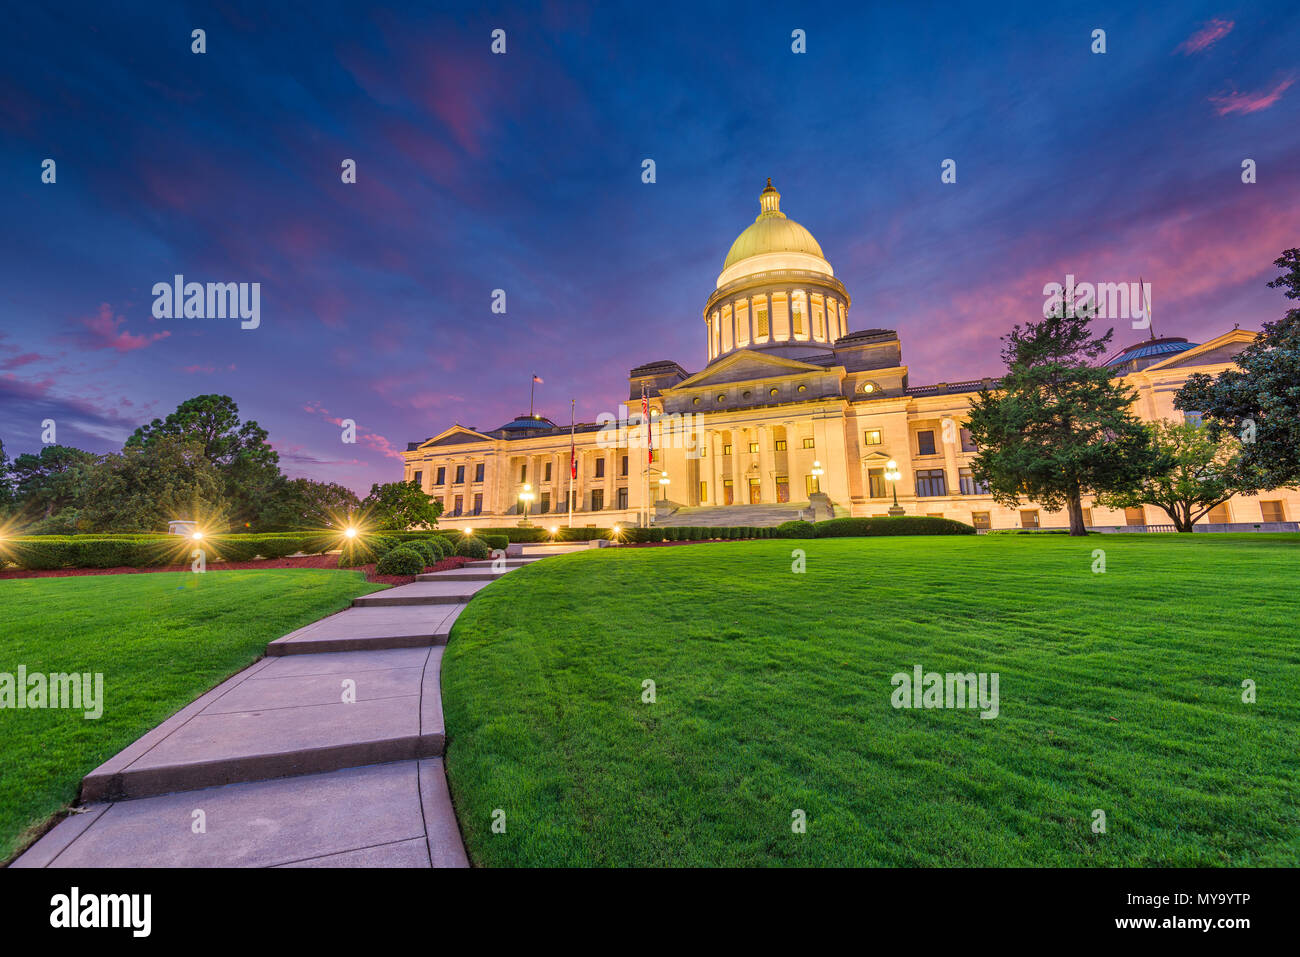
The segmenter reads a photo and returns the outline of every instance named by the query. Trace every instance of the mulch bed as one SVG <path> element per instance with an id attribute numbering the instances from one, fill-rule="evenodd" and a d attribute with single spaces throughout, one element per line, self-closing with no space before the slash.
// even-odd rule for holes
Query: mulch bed
<path id="1" fill-rule="evenodd" d="M 157 572 L 190 572 L 192 567 L 188 564 L 141 568 L 131 567 L 40 570 L 12 569 L 0 572 L 0 580 L 34 578 L 150 573 Z M 221 561 L 208 564 L 207 571 L 243 569 L 286 569 L 297 568 L 320 569 L 335 569 L 339 568 L 337 554 L 326 554 L 238 562 Z M 365 572 L 367 581 L 395 585 L 408 584 L 415 581 L 415 576 L 375 575 L 375 563 L 355 567 Z M 425 573 L 462 568 L 470 559 L 459 556 L 452 556 L 426 568 Z"/>

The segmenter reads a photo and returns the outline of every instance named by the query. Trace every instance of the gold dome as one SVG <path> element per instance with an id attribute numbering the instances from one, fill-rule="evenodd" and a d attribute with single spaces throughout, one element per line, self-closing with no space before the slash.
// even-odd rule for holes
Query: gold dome
<path id="1" fill-rule="evenodd" d="M 734 242 L 724 262 L 724 271 L 736 263 L 756 255 L 778 252 L 804 253 L 825 260 L 822 249 L 810 232 L 800 224 L 786 217 L 779 209 L 780 194 L 767 179 L 767 185 L 760 195 L 760 213 L 754 222 L 741 233 Z"/>

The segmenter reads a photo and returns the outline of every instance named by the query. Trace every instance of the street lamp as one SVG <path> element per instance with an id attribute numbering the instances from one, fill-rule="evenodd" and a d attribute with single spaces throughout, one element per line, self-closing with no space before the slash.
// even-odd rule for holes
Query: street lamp
<path id="1" fill-rule="evenodd" d="M 900 516 L 904 514 L 904 510 L 899 505 L 897 499 L 896 483 L 901 477 L 897 462 L 891 458 L 886 464 L 885 479 L 891 482 L 893 494 L 893 505 L 889 510 L 889 515 L 894 516 Z"/>
<path id="2" fill-rule="evenodd" d="M 660 477 L 658 481 L 661 491 L 661 500 L 666 501 L 666 494 L 667 486 L 670 484 L 670 480 L 666 473 L 661 473 Z"/>
<path id="3" fill-rule="evenodd" d="M 820 492 L 820 478 L 824 473 L 824 469 L 820 466 L 820 461 L 815 459 L 812 466 L 811 473 L 815 479 L 816 492 Z"/>
<path id="4" fill-rule="evenodd" d="M 524 516 L 521 525 L 528 525 L 528 512 L 529 506 L 534 497 L 530 483 L 525 483 L 522 487 L 519 498 L 524 504 Z"/>

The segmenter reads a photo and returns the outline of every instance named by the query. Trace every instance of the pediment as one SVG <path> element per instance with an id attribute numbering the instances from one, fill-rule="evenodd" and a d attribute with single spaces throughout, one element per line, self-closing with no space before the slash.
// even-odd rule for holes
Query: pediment
<path id="1" fill-rule="evenodd" d="M 1142 371 L 1147 373 L 1168 371 L 1180 368 L 1229 363 L 1257 337 L 1258 333 L 1242 329 L 1235 329 L 1223 335 L 1147 367 Z"/>
<path id="2" fill-rule="evenodd" d="M 759 351 L 741 350 L 727 356 L 663 392 L 674 392 L 708 387 L 715 384 L 731 384 L 739 382 L 770 379 L 774 377 L 807 374 L 825 375 L 830 371 L 827 367 L 808 363 Z"/>
<path id="3" fill-rule="evenodd" d="M 491 437 L 462 426 L 456 425 L 420 444 L 419 449 L 426 449 L 487 441 L 492 441 Z"/>

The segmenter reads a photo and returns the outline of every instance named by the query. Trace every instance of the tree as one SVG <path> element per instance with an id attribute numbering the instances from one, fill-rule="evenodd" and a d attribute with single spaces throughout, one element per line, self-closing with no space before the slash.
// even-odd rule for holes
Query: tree
<path id="1" fill-rule="evenodd" d="M 5 452 L 2 439 L 0 442 L 0 514 L 6 513 L 12 500 L 12 489 L 9 458 Z"/>
<path id="2" fill-rule="evenodd" d="M 435 526 L 443 507 L 436 503 L 414 482 L 394 482 L 373 485 L 368 495 L 361 503 L 361 511 L 366 517 L 367 523 L 377 528 L 397 530 Z"/>
<path id="3" fill-rule="evenodd" d="M 1194 523 L 1215 507 L 1227 501 L 1240 490 L 1236 477 L 1236 462 L 1240 444 L 1230 436 L 1215 437 L 1208 428 L 1162 420 L 1149 427 L 1156 458 L 1153 471 L 1133 489 L 1098 495 L 1097 503 L 1107 507 L 1120 509 L 1150 504 L 1166 512 L 1179 532 L 1192 533 Z"/>
<path id="4" fill-rule="evenodd" d="M 86 471 L 98 463 L 101 458 L 93 453 L 62 445 L 45 445 L 37 454 L 25 453 L 17 456 L 10 467 L 14 501 L 26 518 L 47 518 L 77 502 L 82 490 Z"/>
<path id="5" fill-rule="evenodd" d="M 1068 509 L 1071 535 L 1086 535 L 1082 512 L 1082 495 L 1130 489 L 1148 473 L 1153 463 L 1150 435 L 1129 410 L 1136 394 L 1111 377 L 1111 371 L 1095 362 L 1106 351 L 1114 330 L 1094 338 L 1088 327 L 1090 316 L 1069 306 L 1035 322 L 1015 326 L 1005 338 L 1002 356 L 1008 370 L 994 390 L 983 389 L 973 405 L 968 427 L 979 451 L 970 466 L 975 477 L 987 484 L 996 502 L 1013 508 L 1022 495 L 1052 511 Z"/>
<path id="6" fill-rule="evenodd" d="M 146 445 L 127 445 L 120 454 L 110 454 L 95 468 L 81 504 L 81 520 L 92 531 L 157 532 L 166 530 L 168 522 L 174 519 L 197 520 L 211 530 L 224 530 L 228 523 L 228 511 L 224 497 L 225 480 L 220 471 L 205 454 L 201 445 L 176 435 L 158 435 Z"/>
<path id="7" fill-rule="evenodd" d="M 266 442 L 268 433 L 254 421 L 241 422 L 237 405 L 229 396 L 210 394 L 193 397 L 183 402 L 163 420 L 156 419 L 139 429 L 127 440 L 125 448 L 148 449 L 165 437 L 181 438 L 198 446 L 203 456 L 219 469 L 224 478 L 224 498 L 230 511 L 230 518 L 237 523 L 247 522 L 256 517 L 263 501 L 280 478 L 277 452 Z"/>
<path id="8" fill-rule="evenodd" d="M 1229 432 L 1241 441 L 1241 452 L 1234 468 L 1242 491 L 1255 491 L 1300 484 L 1300 308 L 1290 308 L 1280 320 L 1264 324 L 1261 334 L 1235 358 L 1237 369 L 1229 369 L 1212 379 L 1204 374 L 1193 374 L 1174 399 L 1178 409 L 1199 412 L 1215 438 Z M 1272 288 L 1283 288 L 1288 299 L 1300 301 L 1300 248 L 1287 249 L 1274 263 L 1284 273 L 1267 284 Z"/>
<path id="9" fill-rule="evenodd" d="M 275 486 L 258 517 L 257 525 L 260 530 L 294 530 L 336 526 L 358 510 L 361 503 L 357 495 L 349 489 L 335 483 L 323 483 L 304 478 L 290 480 L 284 478 Z"/>

